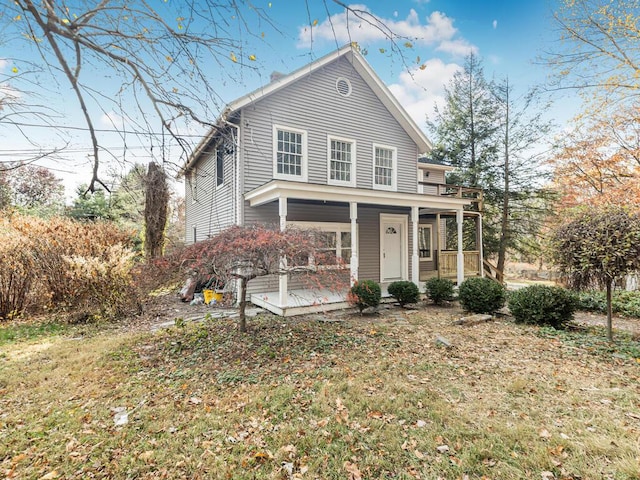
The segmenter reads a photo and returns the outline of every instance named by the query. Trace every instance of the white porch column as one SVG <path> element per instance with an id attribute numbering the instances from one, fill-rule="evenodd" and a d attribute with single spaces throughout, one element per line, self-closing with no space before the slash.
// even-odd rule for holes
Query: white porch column
<path id="1" fill-rule="evenodd" d="M 437 277 L 440 278 L 441 274 L 441 252 L 442 248 L 441 243 L 441 217 L 440 213 L 436 213 L 436 232 L 433 238 L 435 238 L 436 260 L 436 264 L 435 264 L 437 272 Z"/>
<path id="2" fill-rule="evenodd" d="M 483 259 L 483 233 L 482 218 L 481 214 L 476 217 L 477 225 L 476 232 L 477 236 L 477 240 L 479 255 L 479 259 L 480 275 L 484 278 L 485 274 Z"/>
<path id="3" fill-rule="evenodd" d="M 288 289 L 288 275 L 285 273 L 280 273 L 279 278 L 279 307 L 287 307 Z M 288 205 L 286 197 L 279 197 L 279 211 L 280 227 L 281 231 L 285 231 L 287 224 L 287 207 Z M 287 262 L 286 257 L 280 257 L 280 267 L 281 271 L 285 270 L 287 266 Z"/>
<path id="4" fill-rule="evenodd" d="M 458 245 L 457 260 L 457 281 L 458 287 L 464 280 L 464 264 L 463 241 L 463 210 L 456 210 L 457 232 L 458 240 L 457 247 Z"/>
<path id="5" fill-rule="evenodd" d="M 411 210 L 412 232 L 412 242 L 413 247 L 412 249 L 411 276 L 411 280 L 419 289 L 419 244 L 418 237 L 419 229 L 418 231 L 419 223 L 419 207 L 412 207 Z"/>
<path id="6" fill-rule="evenodd" d="M 350 281 L 351 287 L 358 279 L 358 271 L 359 267 L 357 233 L 357 202 L 350 202 L 351 237 L 351 247 L 350 270 Z"/>

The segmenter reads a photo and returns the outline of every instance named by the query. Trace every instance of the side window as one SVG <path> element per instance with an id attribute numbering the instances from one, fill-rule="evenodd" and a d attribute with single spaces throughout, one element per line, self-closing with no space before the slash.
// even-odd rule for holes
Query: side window
<path id="1" fill-rule="evenodd" d="M 432 225 L 420 224 L 418 230 L 418 245 L 419 259 L 422 261 L 432 260 Z"/>
<path id="2" fill-rule="evenodd" d="M 220 144 L 217 148 L 216 153 L 216 185 L 221 186 L 224 182 L 224 164 L 225 148 L 224 144 Z"/>

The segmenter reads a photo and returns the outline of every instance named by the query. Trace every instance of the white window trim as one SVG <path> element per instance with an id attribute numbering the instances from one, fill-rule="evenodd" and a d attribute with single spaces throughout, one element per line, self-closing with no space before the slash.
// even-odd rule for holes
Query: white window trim
<path id="1" fill-rule="evenodd" d="M 327 185 L 345 186 L 356 187 L 356 166 L 357 162 L 356 145 L 356 141 L 353 139 L 331 135 L 327 135 Z M 331 142 L 332 140 L 349 143 L 352 145 L 351 154 L 351 180 L 348 182 L 331 179 Z"/>
<path id="2" fill-rule="evenodd" d="M 308 147 L 307 138 L 307 132 L 308 131 L 288 126 L 273 124 L 273 134 L 272 138 L 273 144 L 273 178 L 276 179 L 297 181 L 306 182 L 308 181 L 308 167 L 307 169 L 308 162 L 307 145 Z M 301 175 L 280 174 L 277 170 L 277 160 L 278 132 L 279 130 L 292 132 L 302 134 L 302 156 Z"/>
<path id="3" fill-rule="evenodd" d="M 397 191 L 397 148 L 391 146 L 380 144 L 373 143 L 372 152 L 372 181 L 373 189 L 378 190 L 393 191 Z M 376 168 L 376 148 L 384 149 L 392 151 L 392 172 L 391 185 L 382 185 L 376 184 L 375 170 Z"/>
<path id="4" fill-rule="evenodd" d="M 429 257 L 419 257 L 419 261 L 421 262 L 432 261 L 433 259 L 433 250 L 434 252 L 433 243 L 433 224 L 418 224 L 418 229 L 423 228 L 428 228 L 429 230 L 430 242 L 430 253 Z M 419 248 L 418 251 L 419 253 Z"/>
<path id="5" fill-rule="evenodd" d="M 289 221 L 286 225 L 305 230 L 316 230 L 324 232 L 336 232 L 336 254 L 337 258 L 341 258 L 342 252 L 341 237 L 340 233 L 351 233 L 351 223 L 329 222 L 319 222 L 297 221 Z M 339 268 L 338 264 L 334 265 L 327 265 L 319 266 L 316 268 L 325 269 Z M 356 233 L 355 244 L 358 245 L 358 226 L 356 226 Z M 349 262 L 345 262 L 343 267 L 349 267 Z M 351 244 L 346 248 L 351 249 Z"/>

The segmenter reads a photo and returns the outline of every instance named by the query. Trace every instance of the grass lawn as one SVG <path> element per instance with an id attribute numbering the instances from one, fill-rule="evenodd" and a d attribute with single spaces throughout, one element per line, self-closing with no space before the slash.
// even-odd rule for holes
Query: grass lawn
<path id="1" fill-rule="evenodd" d="M 640 479 L 640 346 L 622 333 L 616 350 L 603 343 L 600 329 L 568 334 L 498 320 L 466 327 L 452 324 L 461 314 L 456 308 L 425 307 L 412 313 L 399 310 L 377 316 L 348 316 L 333 322 L 265 316 L 250 322 L 251 333 L 239 334 L 231 320 L 210 320 L 152 333 L 91 330 L 90 335 L 71 330 L 40 327 L 12 334 L 14 326 L 0 327 L 0 474 L 9 479 L 101 478 L 234 479 L 439 479 Z M 441 347 L 434 341 L 438 334 L 447 338 L 454 347 Z"/>

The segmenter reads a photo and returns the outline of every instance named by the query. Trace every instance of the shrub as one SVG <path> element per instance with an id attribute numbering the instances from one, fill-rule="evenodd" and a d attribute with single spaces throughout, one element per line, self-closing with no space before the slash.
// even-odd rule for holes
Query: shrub
<path id="1" fill-rule="evenodd" d="M 381 289 L 379 284 L 371 280 L 364 280 L 355 283 L 351 288 L 348 297 L 349 303 L 358 307 L 361 314 L 366 307 L 376 307 L 379 305 L 381 298 Z"/>
<path id="2" fill-rule="evenodd" d="M 640 318 L 640 291 L 613 291 L 612 307 L 613 312 L 624 316 Z M 577 310 L 592 311 L 602 313 L 606 313 L 606 297 L 605 292 L 601 291 L 590 290 L 578 292 L 575 295 L 577 299 Z"/>
<path id="3" fill-rule="evenodd" d="M 18 315 L 25 309 L 31 288 L 32 278 L 32 272 L 34 267 L 31 253 L 27 247 L 29 240 L 19 235 L 13 235 L 3 239 L 0 243 L 0 321 L 9 320 Z"/>
<path id="4" fill-rule="evenodd" d="M 598 291 L 591 290 L 587 291 L 583 291 L 576 293 L 575 297 L 576 299 L 576 308 L 580 310 L 596 312 L 605 313 L 607 307 L 605 293 Z"/>
<path id="5" fill-rule="evenodd" d="M 492 313 L 498 310 L 504 306 L 506 298 L 506 293 L 504 287 L 500 284 L 488 278 L 478 277 L 471 277 L 460 284 L 458 296 L 461 306 L 466 310 L 475 313 Z"/>
<path id="6" fill-rule="evenodd" d="M 577 305 L 576 298 L 568 291 L 560 287 L 540 285 L 532 285 L 510 293 L 508 302 L 510 310 L 516 321 L 516 322 L 551 326 L 555 328 L 560 328 L 572 319 Z"/>
<path id="7" fill-rule="evenodd" d="M 397 281 L 391 283 L 388 287 L 388 293 L 396 299 L 400 304 L 402 306 L 409 303 L 416 303 L 419 301 L 420 293 L 418 288 L 412 281 Z"/>
<path id="8" fill-rule="evenodd" d="M 81 310 L 85 318 L 97 315 L 113 317 L 120 315 L 131 309 L 139 310 L 139 302 L 131 280 L 131 271 L 135 254 L 132 248 L 131 234 L 107 222 L 83 223 L 63 218 L 44 219 L 16 214 L 0 218 L 0 291 L 6 285 L 12 285 L 13 293 L 4 288 L 1 308 L 3 318 L 17 315 L 28 305 L 76 311 Z M 30 297 L 37 301 L 29 302 Z"/>
<path id="9" fill-rule="evenodd" d="M 454 297 L 454 282 L 448 279 L 439 278 L 433 277 L 425 283 L 425 288 L 426 294 L 436 305 L 440 305 L 445 301 L 451 301 Z"/>

